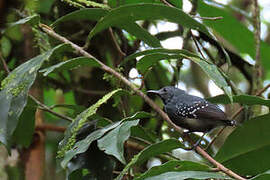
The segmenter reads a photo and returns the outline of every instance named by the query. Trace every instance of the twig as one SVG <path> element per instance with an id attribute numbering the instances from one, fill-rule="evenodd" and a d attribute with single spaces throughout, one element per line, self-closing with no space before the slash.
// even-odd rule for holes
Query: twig
<path id="1" fill-rule="evenodd" d="M 162 3 L 170 7 L 174 7 L 174 6 L 165 0 L 160 0 Z"/>
<path id="2" fill-rule="evenodd" d="M 8 75 L 10 72 L 10 71 L 6 63 L 6 62 L 3 57 L 1 51 L 0 54 L 0 58 L 2 62 L 4 69 Z"/>
<path id="3" fill-rule="evenodd" d="M 253 21 L 254 19 L 254 30 L 255 50 L 255 65 L 253 70 L 254 74 L 253 79 L 253 84 L 252 93 L 253 91 L 254 95 L 261 86 L 261 81 L 262 73 L 260 57 L 260 33 L 261 29 L 260 22 L 260 11 L 258 5 L 258 1 L 256 0 L 252 1 L 254 2 Z"/>
<path id="4" fill-rule="evenodd" d="M 193 15 L 192 17 L 195 18 L 203 19 L 204 20 L 219 20 L 224 18 L 220 16 L 218 17 L 202 17 Z"/>
<path id="5" fill-rule="evenodd" d="M 226 126 L 224 127 L 217 133 L 213 139 L 208 145 L 205 149 L 206 150 L 208 150 L 209 146 L 210 148 L 211 146 L 216 140 L 223 131 L 225 130 Z M 241 107 L 232 115 L 230 119 L 235 119 L 244 109 L 243 105 L 242 107 Z M 269 84 L 263 88 L 261 90 L 260 89 L 256 95 L 257 96 L 261 96 L 263 92 L 265 92 L 270 86 L 270 84 Z"/>
<path id="6" fill-rule="evenodd" d="M 56 116 L 68 121 L 72 122 L 73 120 L 73 119 L 64 115 L 63 115 L 51 110 L 49 107 L 42 103 L 33 96 L 29 94 L 27 95 L 33 100 L 40 106 L 39 109 L 46 111 Z"/>
<path id="7" fill-rule="evenodd" d="M 48 124 L 43 124 L 39 125 L 36 125 L 35 129 L 37 130 L 46 131 L 50 131 L 61 132 L 65 132 L 66 128 L 61 126 L 57 126 Z"/>
<path id="8" fill-rule="evenodd" d="M 95 95 L 104 95 L 108 92 L 104 91 L 90 90 L 79 88 L 72 88 L 76 91 L 81 92 L 86 94 Z"/>
<path id="9" fill-rule="evenodd" d="M 115 46 L 116 51 L 117 50 L 119 57 L 120 60 L 122 60 L 126 55 L 121 49 L 119 46 L 119 44 L 117 42 L 112 30 L 112 28 L 109 28 L 109 34 L 114 46 Z"/>
<path id="10" fill-rule="evenodd" d="M 199 47 L 199 46 L 196 39 L 195 38 L 191 30 L 190 34 L 191 32 L 191 36 L 194 42 L 196 47 L 200 54 L 201 54 L 202 58 L 206 60 L 206 59 L 201 50 Z"/>
<path id="11" fill-rule="evenodd" d="M 149 104 L 164 120 L 166 120 L 169 125 L 182 135 L 183 135 L 183 133 L 182 129 L 173 123 L 165 112 L 153 101 L 146 95 L 141 91 L 136 88 L 131 82 L 119 73 L 106 65 L 97 59 L 77 45 L 70 41 L 64 37 L 56 33 L 51 29 L 41 24 L 40 23 L 40 28 L 49 35 L 56 39 L 57 39 L 62 42 L 69 44 L 73 48 L 75 49 L 77 53 L 87 57 L 89 57 L 93 58 L 101 65 L 101 69 L 113 75 L 124 83 L 132 89 L 135 93 L 143 98 L 145 102 Z M 246 180 L 221 164 L 215 160 L 200 147 L 198 145 L 196 148 L 196 152 L 197 152 L 218 168 L 229 176 L 240 180 Z"/>

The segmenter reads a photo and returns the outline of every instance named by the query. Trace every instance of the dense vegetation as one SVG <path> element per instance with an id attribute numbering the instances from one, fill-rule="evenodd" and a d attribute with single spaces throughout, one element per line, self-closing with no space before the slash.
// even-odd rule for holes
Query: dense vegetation
<path id="1" fill-rule="evenodd" d="M 1 28 L 0 51 L 1 66 L 0 73 L 1 86 L 0 97 L 0 163 L 0 179 L 95 179 L 101 180 L 112 179 L 199 179 L 270 179 L 270 140 L 270 117 L 269 110 L 270 102 L 267 97 L 270 75 L 270 41 L 269 20 L 260 19 L 260 10 L 264 8 L 259 6 L 256 1 L 234 0 L 225 5 L 210 1 L 196 0 L 185 1 L 177 0 L 100 0 L 96 1 L 82 0 L 14 0 L 0 3 Z M 163 104 L 159 98 L 146 96 L 146 90 L 162 88 L 169 85 L 185 88 L 189 93 L 199 92 L 212 103 L 221 104 L 229 117 L 238 121 L 241 126 L 217 129 L 205 136 L 201 144 L 192 151 L 186 150 L 202 135 L 196 133 L 183 137 L 183 130 L 175 126 L 161 109 Z M 223 94 L 210 97 L 214 90 L 221 90 Z M 168 42 L 178 48 L 172 49 L 167 46 Z M 174 28 L 164 31 L 160 30 L 167 26 Z M 261 20 L 265 33 L 261 35 Z M 189 4 L 191 9 L 186 10 Z"/>

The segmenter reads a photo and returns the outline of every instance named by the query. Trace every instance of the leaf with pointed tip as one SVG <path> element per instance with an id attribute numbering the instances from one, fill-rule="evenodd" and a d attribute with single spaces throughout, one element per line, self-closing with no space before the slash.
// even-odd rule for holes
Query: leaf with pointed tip
<path id="1" fill-rule="evenodd" d="M 184 171 L 180 172 L 169 172 L 165 173 L 155 176 L 144 179 L 147 180 L 162 180 L 167 179 L 171 180 L 188 179 L 223 179 L 231 179 L 231 178 L 220 173 L 211 172 L 195 171 Z"/>
<path id="2" fill-rule="evenodd" d="M 139 120 L 135 120 L 131 121 L 126 121 L 120 124 L 119 126 L 112 130 L 103 137 L 102 138 L 98 140 L 98 145 L 99 149 L 105 151 L 105 153 L 111 155 L 115 156 L 118 160 L 124 164 L 126 163 L 124 156 L 124 142 L 128 139 L 130 135 L 130 131 L 131 127 L 136 126 L 139 122 Z"/>
<path id="3" fill-rule="evenodd" d="M 140 164 L 144 162 L 148 159 L 155 156 L 163 153 L 168 152 L 174 149 L 179 148 L 184 148 L 184 147 L 178 140 L 174 139 L 168 139 L 163 141 L 150 145 L 144 149 L 139 153 L 133 157 L 131 161 L 127 164 L 120 174 L 117 176 L 116 180 L 121 180 L 124 175 L 132 166 L 136 164 Z"/>
<path id="4" fill-rule="evenodd" d="M 167 172 L 178 171 L 178 172 L 183 171 L 208 171 L 210 170 L 208 166 L 194 162 L 190 161 L 181 161 L 171 160 L 173 161 L 169 161 L 159 166 L 155 166 L 150 169 L 138 177 L 133 180 L 141 180 L 145 179 L 149 177 L 160 175 Z"/>
<path id="5" fill-rule="evenodd" d="M 100 64 L 95 60 L 90 58 L 84 57 L 77 57 L 79 58 L 74 58 L 57 64 L 49 67 L 45 69 L 40 70 L 39 72 L 42 72 L 44 76 L 46 76 L 52 72 L 58 71 L 62 71 L 75 69 L 81 67 L 87 66 L 94 67 L 100 67 Z"/>
<path id="6" fill-rule="evenodd" d="M 233 96 L 233 101 L 234 103 L 238 103 L 246 105 L 264 105 L 270 107 L 270 100 L 262 98 L 263 97 L 248 95 L 235 95 L 237 96 Z M 207 98 L 207 100 L 213 103 L 219 104 L 217 103 L 224 104 L 229 104 L 231 103 L 228 96 L 226 95 L 218 95 L 218 96 Z"/>
<path id="7" fill-rule="evenodd" d="M 109 11 L 104 9 L 88 8 L 90 9 L 83 9 L 75 11 L 64 16 L 56 20 L 51 26 L 55 27 L 61 23 L 63 22 L 75 20 L 77 21 L 80 20 L 92 20 L 97 21 L 109 13 Z M 135 36 L 139 39 L 143 41 L 150 46 L 155 47 L 159 47 L 161 46 L 159 41 L 156 37 L 152 35 L 146 30 L 134 22 L 128 21 L 126 21 L 121 23 L 116 27 L 119 27 L 125 30 L 129 33 Z"/>

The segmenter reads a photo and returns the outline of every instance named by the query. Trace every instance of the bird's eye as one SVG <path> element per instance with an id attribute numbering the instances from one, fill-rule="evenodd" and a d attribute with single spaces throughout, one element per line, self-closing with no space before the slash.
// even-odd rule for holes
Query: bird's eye
<path id="1" fill-rule="evenodd" d="M 163 91 L 166 92 L 167 92 L 167 88 L 164 88 Z"/>

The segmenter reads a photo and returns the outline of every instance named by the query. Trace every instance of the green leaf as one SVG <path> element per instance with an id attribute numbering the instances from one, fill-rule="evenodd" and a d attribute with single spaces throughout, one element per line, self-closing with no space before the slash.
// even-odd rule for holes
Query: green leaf
<path id="1" fill-rule="evenodd" d="M 264 105 L 270 107 L 270 100 L 268 100 L 258 96 L 246 95 L 235 95 L 237 96 L 233 96 L 233 102 L 235 103 L 239 103 L 245 105 Z M 213 103 L 219 104 L 217 103 L 225 104 L 229 104 L 231 103 L 227 95 L 220 95 L 206 99 L 209 101 Z"/>
<path id="2" fill-rule="evenodd" d="M 1 39 L 1 52 L 4 58 L 8 57 L 11 51 L 12 45 L 10 41 L 7 37 L 3 36 Z"/>
<path id="3" fill-rule="evenodd" d="M 32 26 L 38 25 L 38 24 L 40 21 L 40 16 L 36 14 L 35 15 L 29 16 L 25 18 L 19 20 L 13 23 L 11 23 L 9 24 L 7 29 L 5 29 L 5 31 L 10 28 L 15 26 L 24 24 L 28 24 Z"/>
<path id="4" fill-rule="evenodd" d="M 270 177 L 270 170 L 267 171 L 256 176 L 250 179 L 253 180 L 268 180 Z"/>
<path id="5" fill-rule="evenodd" d="M 51 26 L 55 27 L 56 26 L 63 22 L 75 20 L 77 21 L 80 20 L 92 20 L 96 21 L 100 20 L 103 16 L 107 15 L 109 11 L 108 10 L 91 8 L 92 9 L 83 9 L 75 11 L 64 16 L 56 20 Z M 153 36 L 146 30 L 135 23 L 130 21 L 126 21 L 126 22 L 119 24 L 118 24 L 120 28 L 124 29 L 131 34 L 142 40 L 147 44 L 153 47 L 159 47 L 161 46 L 159 40 L 154 36 Z"/>
<path id="6" fill-rule="evenodd" d="M 255 175 L 263 172 L 269 169 L 270 159 L 269 153 L 270 149 L 270 143 L 269 139 L 270 135 L 270 114 L 266 114 L 268 115 L 259 116 L 247 121 L 241 126 L 239 127 L 231 133 L 220 150 L 214 158 L 223 164 L 230 169 L 240 174 L 245 175 Z"/>
<path id="7" fill-rule="evenodd" d="M 34 101 L 30 98 L 28 98 L 26 107 L 24 109 L 19 119 L 18 125 L 17 126 L 14 132 L 13 136 L 13 140 L 17 145 L 21 145 L 26 148 L 31 144 L 35 128 L 35 116 L 37 108 L 37 106 Z"/>
<path id="8" fill-rule="evenodd" d="M 1 118 L 0 125 L 0 140 L 9 150 L 11 143 L 11 138 L 18 124 L 19 118 L 24 108 L 27 103 L 28 92 L 34 81 L 36 77 L 37 72 L 45 60 L 50 58 L 54 53 L 60 49 L 65 48 L 71 46 L 65 45 L 60 45 L 50 50 L 45 53 L 35 57 L 28 61 L 22 64 L 15 69 L 1 82 L 0 101 L 0 110 L 1 108 L 0 117 Z"/>
<path id="9" fill-rule="evenodd" d="M 121 124 L 117 127 L 105 135 L 105 136 L 98 140 L 98 146 L 100 150 L 104 150 L 106 154 L 112 155 L 118 159 L 118 160 L 124 164 L 126 163 L 124 156 L 124 142 L 129 138 L 130 134 L 130 128 L 133 126 L 137 126 L 137 125 L 139 122 L 139 120 L 136 120 L 132 121 L 126 121 Z"/>
<path id="10" fill-rule="evenodd" d="M 95 114 L 97 110 L 102 104 L 106 103 L 108 99 L 109 99 L 118 92 L 121 92 L 121 89 L 117 89 L 107 94 L 101 99 L 96 103 L 78 115 L 72 123 L 70 124 L 65 132 L 65 134 L 64 138 L 59 144 L 59 149 L 58 156 L 60 157 L 64 156 L 64 154 L 74 146 L 76 139 L 76 135 L 78 131 L 87 121 L 88 117 L 90 117 Z M 66 161 L 65 165 L 67 163 Z"/>
<path id="11" fill-rule="evenodd" d="M 205 165 L 189 161 L 181 161 L 171 160 L 173 161 L 169 161 L 159 166 L 155 166 L 150 169 L 138 177 L 133 180 L 141 180 L 145 179 L 149 177 L 156 176 L 167 172 L 174 171 L 209 171 L 209 167 Z"/>
<path id="12" fill-rule="evenodd" d="M 223 75 L 222 74 L 215 65 L 210 62 L 207 62 L 207 60 L 203 59 L 198 56 L 197 55 L 185 50 L 171 49 L 158 48 L 156 49 L 146 50 L 141 52 L 135 53 L 131 55 L 124 59 L 124 63 L 130 60 L 140 56 L 144 56 L 139 60 L 136 67 L 141 73 L 145 73 L 147 69 L 152 66 L 157 62 L 161 60 L 168 59 L 186 58 L 194 62 L 199 65 L 208 76 L 214 81 L 217 86 L 224 90 L 227 95 L 232 99 L 232 94 L 231 89 L 228 85 Z"/>
<path id="13" fill-rule="evenodd" d="M 213 38 L 205 26 L 192 18 L 181 10 L 176 8 L 170 7 L 164 5 L 145 3 L 138 4 L 134 4 L 122 6 L 118 8 L 111 10 L 105 17 L 101 19 L 90 33 L 88 38 L 92 38 L 94 35 L 111 26 L 119 27 L 124 25 L 128 22 L 134 22 L 140 20 L 165 20 L 183 25 L 183 26 L 197 30 L 202 32 Z"/>
<path id="14" fill-rule="evenodd" d="M 228 6 L 213 5 L 213 3 L 210 5 L 205 3 L 201 0 L 198 0 L 198 13 L 202 16 L 211 17 L 215 17 L 219 16 L 223 17 L 221 20 L 215 21 L 204 20 L 203 23 L 214 30 L 218 35 L 222 37 L 226 41 L 223 41 L 224 46 L 230 49 L 234 49 L 238 54 L 249 54 L 255 60 L 255 49 L 254 34 L 244 25 L 240 21 L 236 19 L 234 11 Z M 270 52 L 270 47 L 266 42 L 261 41 L 261 58 L 263 66 L 266 70 L 270 68 L 270 64 L 268 61 L 270 58 L 269 50 Z M 241 37 L 241 40 L 238 38 Z"/>
<path id="15" fill-rule="evenodd" d="M 133 165 L 137 164 L 141 164 L 150 158 L 160 154 L 165 153 L 177 148 L 184 148 L 184 146 L 178 140 L 174 139 L 168 139 L 149 146 L 144 149 L 139 153 L 133 157 L 133 158 L 126 166 L 122 171 L 117 177 L 116 179 L 119 180 L 121 180 L 123 176 Z"/>
<path id="16" fill-rule="evenodd" d="M 160 175 L 152 177 L 147 178 L 144 180 L 162 180 L 167 179 L 172 180 L 187 179 L 191 178 L 196 179 L 231 179 L 231 178 L 222 174 L 218 173 L 211 172 L 193 171 L 184 171 L 182 172 L 170 172 L 164 173 Z"/>
<path id="17" fill-rule="evenodd" d="M 95 60 L 90 58 L 84 57 L 77 57 L 79 58 L 74 58 L 57 64 L 49 67 L 45 69 L 40 70 L 39 72 L 42 72 L 44 76 L 46 76 L 52 72 L 57 71 L 62 71 L 75 69 L 81 67 L 87 66 L 96 67 L 100 67 L 100 64 Z"/>
<path id="18" fill-rule="evenodd" d="M 72 21 L 77 20 L 75 21 L 85 20 L 89 20 L 96 21 L 103 17 L 104 16 L 108 13 L 108 10 L 106 10 L 98 8 L 87 8 L 79 10 L 70 13 L 57 19 L 56 21 L 51 24 L 52 27 L 56 27 L 58 25 L 63 22 Z"/>

